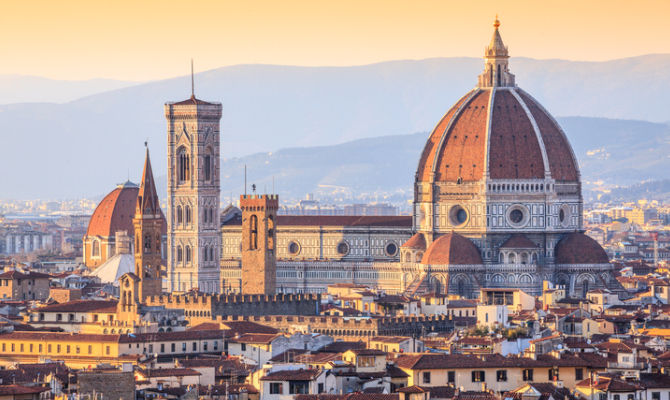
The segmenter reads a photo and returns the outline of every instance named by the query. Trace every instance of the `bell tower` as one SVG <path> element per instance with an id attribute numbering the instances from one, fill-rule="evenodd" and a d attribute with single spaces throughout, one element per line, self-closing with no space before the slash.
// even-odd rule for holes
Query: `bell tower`
<path id="1" fill-rule="evenodd" d="M 276 219 L 278 207 L 278 195 L 259 195 L 253 194 L 251 195 L 241 195 L 240 200 L 240 208 L 242 212 L 242 294 L 253 294 L 274 295 L 276 291 Z"/>
<path id="2" fill-rule="evenodd" d="M 152 171 L 148 147 L 147 147 L 144 167 L 140 186 L 137 198 L 135 214 L 133 221 L 135 241 L 135 274 L 139 279 L 139 284 L 137 296 L 141 302 L 148 296 L 159 296 L 162 292 L 162 274 L 161 270 L 162 260 L 162 231 L 164 219 L 160 206 Z"/>
<path id="3" fill-rule="evenodd" d="M 219 293 L 220 275 L 219 263 L 221 242 L 219 216 L 220 192 L 220 121 L 222 114 L 222 104 L 208 102 L 198 99 L 193 95 L 185 101 L 165 103 L 165 115 L 167 120 L 168 162 L 168 262 L 167 289 L 172 292 L 195 290 L 210 293 Z"/>

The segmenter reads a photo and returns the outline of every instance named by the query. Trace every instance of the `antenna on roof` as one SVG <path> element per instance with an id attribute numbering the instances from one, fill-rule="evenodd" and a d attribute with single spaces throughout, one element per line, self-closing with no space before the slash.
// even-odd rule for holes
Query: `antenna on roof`
<path id="1" fill-rule="evenodd" d="M 244 168 L 244 194 L 246 197 L 247 191 L 247 167 L 245 163 Z"/>
<path id="2" fill-rule="evenodd" d="M 191 59 L 191 81 L 192 97 L 195 98 L 194 91 L 194 74 L 193 59 Z"/>

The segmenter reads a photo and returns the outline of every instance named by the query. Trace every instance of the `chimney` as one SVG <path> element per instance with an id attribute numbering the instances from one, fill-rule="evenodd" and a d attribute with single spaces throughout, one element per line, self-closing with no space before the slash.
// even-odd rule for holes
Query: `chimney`
<path id="1" fill-rule="evenodd" d="M 127 231 L 117 231 L 115 234 L 115 254 L 131 254 L 131 241 L 128 235 Z"/>

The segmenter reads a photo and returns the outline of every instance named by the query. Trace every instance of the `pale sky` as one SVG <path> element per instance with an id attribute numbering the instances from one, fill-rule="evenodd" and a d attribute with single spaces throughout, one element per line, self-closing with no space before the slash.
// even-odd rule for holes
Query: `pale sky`
<path id="1" fill-rule="evenodd" d="M 228 65 L 251 63 L 298 65 L 357 65 L 389 60 L 461 56 L 480 57 L 491 36 L 493 20 L 498 13 L 502 24 L 500 30 L 512 56 L 597 61 L 654 53 L 670 53 L 670 0 L 550 0 L 433 1 L 407 0 L 242 0 L 238 1 L 180 0 L 80 0 L 22 0 L 4 1 L 0 10 L 0 74 L 21 74 L 63 79 L 109 78 L 127 80 L 151 80 L 188 74 L 190 58 L 194 58 L 198 72 Z"/>

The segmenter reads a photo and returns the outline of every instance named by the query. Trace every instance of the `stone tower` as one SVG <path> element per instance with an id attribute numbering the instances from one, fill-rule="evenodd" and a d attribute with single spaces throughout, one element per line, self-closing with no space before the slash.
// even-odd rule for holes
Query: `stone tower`
<path id="1" fill-rule="evenodd" d="M 241 195 L 240 200 L 240 208 L 242 212 L 242 285 L 241 289 L 243 294 L 257 294 L 274 295 L 276 291 L 276 230 L 275 226 L 278 207 L 278 195 Z"/>
<path id="2" fill-rule="evenodd" d="M 203 292 L 214 293 L 219 291 L 220 226 L 219 222 L 220 182 L 220 129 L 219 125 L 222 112 L 221 104 L 202 101 L 193 96 L 182 102 L 166 103 L 165 108 L 168 130 L 168 276 L 167 289 L 172 292 L 197 289 Z"/>
<path id="3" fill-rule="evenodd" d="M 135 214 L 133 220 L 135 243 L 135 274 L 140 280 L 137 297 L 142 301 L 149 296 L 159 296 L 162 291 L 162 274 L 161 270 L 162 258 L 162 250 L 161 252 L 163 218 L 155 185 L 151 167 L 148 148 L 147 147 L 144 167 L 136 204 Z"/>

